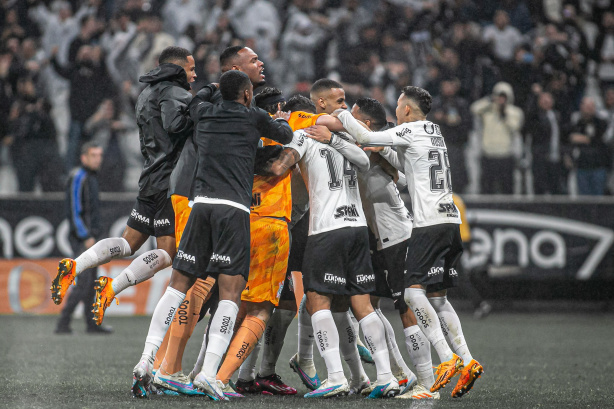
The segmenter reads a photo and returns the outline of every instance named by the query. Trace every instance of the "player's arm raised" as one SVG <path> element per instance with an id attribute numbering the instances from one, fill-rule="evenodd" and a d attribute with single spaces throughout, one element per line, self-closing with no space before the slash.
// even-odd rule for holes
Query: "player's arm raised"
<path id="1" fill-rule="evenodd" d="M 370 162 L 368 157 L 363 150 L 354 144 L 345 140 L 340 136 L 332 134 L 327 127 L 319 125 L 314 125 L 304 130 L 308 137 L 317 141 L 328 141 L 321 143 L 326 143 L 343 155 L 346 159 L 355 165 L 360 172 L 364 172 L 369 170 Z"/>
<path id="2" fill-rule="evenodd" d="M 258 116 L 258 128 L 261 135 L 264 135 L 268 138 L 283 144 L 291 143 L 293 136 L 293 132 L 287 121 L 290 115 L 290 113 L 279 111 L 271 118 L 266 111 L 259 109 Z"/>
<path id="3" fill-rule="evenodd" d="M 405 146 L 409 145 L 408 140 L 400 137 L 395 134 L 398 127 L 379 132 L 374 132 L 370 131 L 361 125 L 361 123 L 353 117 L 349 111 L 345 110 L 339 110 L 334 113 L 341 122 L 346 131 L 356 139 L 359 144 L 364 145 L 400 146 Z"/>

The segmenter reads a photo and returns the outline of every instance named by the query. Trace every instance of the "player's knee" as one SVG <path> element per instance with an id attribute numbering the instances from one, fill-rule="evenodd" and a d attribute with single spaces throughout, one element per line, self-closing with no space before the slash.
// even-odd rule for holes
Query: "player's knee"
<path id="1" fill-rule="evenodd" d="M 405 302 L 406 302 L 408 306 L 412 307 L 418 297 L 425 297 L 426 295 L 426 290 L 421 288 L 410 287 L 405 289 L 404 296 Z"/>
<path id="2" fill-rule="evenodd" d="M 447 301 L 447 297 L 445 296 L 439 296 L 437 297 L 428 297 L 429 301 L 435 310 L 438 312 L 444 307 Z"/>

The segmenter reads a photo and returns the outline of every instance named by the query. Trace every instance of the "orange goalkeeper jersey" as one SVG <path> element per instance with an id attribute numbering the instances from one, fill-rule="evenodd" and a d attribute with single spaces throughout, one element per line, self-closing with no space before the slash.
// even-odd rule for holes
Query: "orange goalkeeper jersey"
<path id="1" fill-rule="evenodd" d="M 282 176 L 255 176 L 253 185 L 252 196 L 251 214 L 260 217 L 272 217 L 283 218 L 289 223 L 292 208 L 290 174 L 289 172 Z M 292 113 L 288 121 L 293 131 L 305 128 L 315 124 L 318 117 L 325 114 L 312 114 L 298 111 Z M 262 138 L 264 146 L 280 144 L 267 138 Z"/>

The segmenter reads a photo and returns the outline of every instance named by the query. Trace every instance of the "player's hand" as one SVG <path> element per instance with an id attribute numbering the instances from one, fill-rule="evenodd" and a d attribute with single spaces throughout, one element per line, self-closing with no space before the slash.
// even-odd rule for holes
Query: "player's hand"
<path id="1" fill-rule="evenodd" d="M 332 133 L 327 127 L 320 125 L 314 125 L 309 127 L 304 129 L 304 130 L 310 138 L 325 144 L 329 144 L 331 140 Z"/>
<path id="2" fill-rule="evenodd" d="M 286 112 L 279 110 L 278 110 L 273 117 L 275 119 L 279 119 L 279 118 L 283 119 L 287 121 L 289 120 L 291 114 L 290 112 Z"/>

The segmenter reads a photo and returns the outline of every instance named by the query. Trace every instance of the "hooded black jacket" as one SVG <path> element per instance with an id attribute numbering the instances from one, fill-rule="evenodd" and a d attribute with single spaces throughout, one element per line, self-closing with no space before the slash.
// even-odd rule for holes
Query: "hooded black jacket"
<path id="1" fill-rule="evenodd" d="M 140 93 L 136 106 L 136 119 L 139 130 L 140 145 L 142 154 L 145 160 L 139 183 L 139 195 L 148 196 L 168 190 L 169 185 L 169 177 L 177 161 L 187 137 L 192 134 L 193 124 L 189 114 L 188 105 L 192 98 L 185 71 L 182 67 L 171 63 L 164 63 L 140 77 L 139 81 L 150 85 Z"/>

